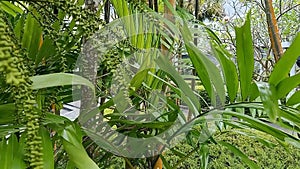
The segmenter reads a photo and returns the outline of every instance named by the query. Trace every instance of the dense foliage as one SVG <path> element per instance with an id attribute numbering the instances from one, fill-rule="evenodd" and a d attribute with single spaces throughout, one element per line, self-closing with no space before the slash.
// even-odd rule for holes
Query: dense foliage
<path id="1" fill-rule="evenodd" d="M 251 12 L 246 15 L 243 24 L 234 27 L 234 50 L 228 50 L 228 46 L 219 35 L 198 19 L 221 17 L 220 4 L 213 4 L 218 8 L 196 14 L 196 19 L 184 9 L 175 7 L 174 1 L 154 1 L 161 6 L 157 11 L 143 1 L 127 0 L 115 0 L 96 2 L 83 0 L 57 1 L 0 1 L 0 92 L 0 164 L 3 169 L 22 168 L 75 168 L 84 169 L 111 168 L 123 166 L 127 168 L 167 168 L 185 167 L 190 168 L 222 168 L 230 165 L 253 168 L 277 167 L 289 165 L 299 167 L 298 161 L 294 161 L 290 158 L 299 158 L 299 151 L 294 149 L 299 147 L 300 117 L 299 110 L 300 91 L 296 91 L 300 83 L 300 74 L 288 75 L 300 53 L 300 33 L 292 34 L 293 44 L 271 68 L 264 79 L 255 78 L 255 50 L 251 26 Z M 60 115 L 61 108 L 72 101 L 81 101 L 80 116 L 73 121 Z M 113 7 L 115 18 L 101 20 L 100 16 L 112 15 L 106 4 Z M 184 139 L 177 148 L 171 148 L 182 134 Z M 191 80 L 202 90 L 198 93 L 187 79 Z M 127 143 L 132 139 L 140 141 L 128 147 Z M 192 73 L 188 75 L 182 74 L 188 66 Z M 198 47 L 201 40 L 206 42 L 206 46 Z M 294 156 L 289 156 L 288 151 L 295 152 Z M 183 52 L 189 57 L 182 60 Z M 199 5 L 211 4 L 212 0 Z M 250 143 L 250 138 L 255 137 L 254 142 Z M 171 149 L 164 153 L 166 147 Z"/>
<path id="2" fill-rule="evenodd" d="M 300 165 L 300 153 L 299 149 L 295 149 L 294 147 L 291 147 L 290 151 L 287 151 L 272 138 L 261 133 L 248 130 L 229 130 L 222 133 L 217 133 L 215 137 L 216 141 L 224 141 L 233 145 L 240 149 L 244 153 L 252 160 L 256 162 L 261 168 L 298 168 Z M 242 162 L 240 158 L 227 148 L 223 146 L 218 144 L 211 143 L 207 145 L 209 150 L 208 164 L 208 168 L 216 169 L 225 168 L 247 168 L 246 164 Z M 185 160 L 180 163 L 176 168 L 197 168 L 201 162 L 201 153 L 200 149 L 193 151 L 193 147 L 185 143 L 183 143 L 176 146 L 173 151 L 175 150 L 179 152 L 176 156 L 170 150 L 166 152 L 165 157 L 169 162 L 172 167 L 177 164 L 183 156 L 187 156 Z M 271 140 L 263 143 L 260 141 L 261 139 L 266 140 Z M 181 156 L 178 155 L 181 153 Z"/>

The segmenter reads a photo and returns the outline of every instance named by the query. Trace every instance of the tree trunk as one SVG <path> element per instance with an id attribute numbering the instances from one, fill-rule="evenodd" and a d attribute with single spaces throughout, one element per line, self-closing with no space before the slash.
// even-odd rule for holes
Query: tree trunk
<path id="1" fill-rule="evenodd" d="M 154 0 L 154 9 L 157 13 L 158 11 L 158 0 Z"/>
<path id="2" fill-rule="evenodd" d="M 167 5 L 164 5 L 164 17 L 169 20 L 173 22 L 174 22 L 174 17 L 170 9 L 169 9 Z M 169 52 L 167 47 L 163 45 L 161 46 L 162 52 L 162 54 L 165 56 L 169 56 Z M 175 9 L 176 4 L 176 0 L 169 0 L 169 2 L 174 9 Z"/>
<path id="3" fill-rule="evenodd" d="M 277 63 L 283 53 L 282 45 L 281 44 L 281 40 L 278 27 L 277 20 L 275 16 L 274 9 L 273 10 L 272 0 L 265 0 L 265 11 L 267 20 L 269 35 L 271 43 L 271 45 L 275 60 Z"/>
<path id="4" fill-rule="evenodd" d="M 195 0 L 195 15 L 196 21 L 199 17 L 198 18 L 199 15 L 199 0 Z"/>
<path id="5" fill-rule="evenodd" d="M 104 8 L 104 12 L 105 16 L 104 15 L 106 23 L 109 23 L 110 19 L 110 4 L 109 0 L 106 0 Z"/>
<path id="6" fill-rule="evenodd" d="M 82 71 L 82 76 L 87 79 L 95 86 L 96 86 L 97 71 L 97 65 L 98 67 L 97 60 L 97 56 L 93 50 L 88 50 L 90 49 L 89 45 L 93 45 L 88 42 L 87 37 L 83 37 L 83 43 L 84 45 L 82 59 L 81 57 L 82 66 L 81 73 Z M 94 94 L 92 90 L 88 87 L 86 86 L 82 86 L 81 89 L 81 96 L 80 113 L 85 113 L 89 111 L 97 106 L 96 99 L 94 98 Z M 96 12 L 95 2 L 94 1 L 86 0 L 85 3 L 85 7 L 91 10 L 92 11 Z M 93 119 L 89 120 L 92 121 L 92 120 Z"/>

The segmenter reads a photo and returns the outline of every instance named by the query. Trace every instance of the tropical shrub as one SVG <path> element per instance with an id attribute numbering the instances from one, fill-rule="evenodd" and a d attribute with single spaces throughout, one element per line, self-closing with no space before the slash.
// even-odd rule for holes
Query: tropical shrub
<path id="1" fill-rule="evenodd" d="M 95 7 L 83 8 L 84 0 L 61 1 L 32 1 L 28 2 L 18 1 L 0 1 L 0 24 L 0 51 L 1 87 L 7 97 L 1 96 L 0 107 L 1 112 L 0 131 L 1 140 L 0 163 L 5 168 L 58 168 L 62 165 L 66 168 L 88 168 L 95 169 L 106 166 L 114 167 L 107 160 L 131 168 L 153 168 L 162 162 L 166 168 L 172 168 L 162 151 L 167 146 L 171 146 L 175 137 L 184 134 L 187 143 L 192 152 L 199 151 L 198 168 L 207 168 L 210 160 L 208 143 L 217 143 L 227 148 L 250 168 L 257 168 L 261 166 L 235 147 L 234 142 L 215 139 L 217 131 L 223 132 L 235 128 L 258 130 L 273 137 L 264 137 L 258 141 L 265 143 L 270 139 L 284 145 L 288 143 L 300 148 L 299 138 L 286 130 L 298 133 L 300 129 L 299 102 L 299 92 L 291 92 L 300 84 L 299 75 L 289 77 L 288 73 L 299 55 L 300 33 L 295 37 L 292 45 L 276 64 L 267 82 L 257 82 L 253 80 L 254 61 L 250 19 L 249 14 L 244 25 L 236 28 L 236 53 L 233 57 L 224 47 L 221 41 L 214 32 L 202 25 L 198 24 L 207 34 L 210 53 L 203 53 L 194 43 L 190 19 L 185 17 L 184 13 L 178 13 L 167 0 L 163 1 L 174 17 L 173 22 L 154 12 L 143 3 L 131 0 L 110 0 L 120 20 L 106 24 L 99 18 L 100 13 L 94 11 Z M 204 87 L 209 106 L 199 101 L 201 96 L 192 90 L 181 75 L 172 60 L 175 53 L 184 49 L 188 54 L 198 79 Z M 62 105 L 79 98 L 74 96 L 74 91 L 80 91 L 82 107 L 79 118 L 72 121 L 58 115 Z M 99 52 L 100 58 L 87 52 L 89 57 L 81 59 L 83 65 L 76 65 L 84 46 L 107 50 Z M 179 125 L 168 134 L 168 140 L 156 139 L 162 146 L 153 145 L 143 140 L 152 139 L 170 129 L 174 124 Z M 102 26 L 114 29 L 96 34 L 96 46 L 84 43 L 93 38 L 92 34 Z M 108 35 L 130 35 L 117 43 L 107 40 Z M 186 103 L 192 118 L 188 121 L 178 102 Z M 125 143 L 131 138 L 144 141 L 128 148 Z M 136 154 L 132 157 L 130 153 L 141 153 L 129 150 L 138 150 L 147 147 L 147 155 Z M 171 152 L 175 154 L 181 154 L 179 161 L 187 160 L 186 156 L 176 151 Z M 91 98 L 100 99 L 98 108 Z M 214 55 L 218 65 L 212 61 L 209 55 Z M 108 93 L 109 89 L 113 89 L 119 93 Z M 129 58 L 125 67 L 121 62 Z M 103 131 L 102 135 L 93 135 L 99 131 Z M 162 53 L 151 49 L 163 49 Z M 82 70 L 83 77 L 76 74 Z M 86 108 L 88 104 L 92 105 L 90 110 Z M 65 17 L 71 22 L 66 24 Z M 278 126 L 287 129 L 281 131 Z M 92 70 L 87 75 L 85 70 Z M 97 67 L 98 60 L 102 63 Z M 143 32 L 149 29 L 153 32 Z M 111 73 L 115 73 L 114 80 Z M 112 152 L 118 155 L 113 157 Z M 182 49 L 176 48 L 183 45 Z M 146 15 L 134 15 L 140 13 Z M 290 93 L 292 97 L 286 97 Z"/>
<path id="2" fill-rule="evenodd" d="M 273 137 L 266 135 L 261 132 L 249 130 L 240 130 L 234 129 L 216 133 L 214 139 L 218 141 L 223 141 L 231 144 L 235 146 L 239 149 L 252 160 L 256 162 L 261 168 L 269 168 L 267 169 L 276 168 L 299 168 L 300 164 L 300 150 L 292 146 L 290 146 L 288 151 L 278 143 Z M 209 153 L 209 157 L 208 168 L 214 169 L 229 168 L 247 168 L 247 164 L 243 163 L 240 158 L 227 148 L 221 145 L 212 142 L 208 144 Z M 179 144 L 171 150 L 168 150 L 164 155 L 164 156 L 171 166 L 177 165 L 177 168 L 197 168 L 201 162 L 200 158 L 201 154 L 200 150 L 193 151 L 193 147 L 184 142 Z M 183 157 L 187 158 L 178 165 L 177 164 Z M 178 151 L 177 152 L 176 156 L 173 152 L 174 150 Z M 262 143 L 261 140 L 269 140 Z"/>

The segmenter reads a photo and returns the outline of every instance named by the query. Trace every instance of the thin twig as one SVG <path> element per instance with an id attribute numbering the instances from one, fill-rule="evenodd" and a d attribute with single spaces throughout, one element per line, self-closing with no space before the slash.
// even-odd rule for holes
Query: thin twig
<path id="1" fill-rule="evenodd" d="M 277 21 L 285 14 L 295 8 L 299 6 L 300 6 L 300 2 L 299 4 L 295 5 L 290 8 L 286 10 L 281 13 L 280 14 L 276 19 L 277 19 Z"/>

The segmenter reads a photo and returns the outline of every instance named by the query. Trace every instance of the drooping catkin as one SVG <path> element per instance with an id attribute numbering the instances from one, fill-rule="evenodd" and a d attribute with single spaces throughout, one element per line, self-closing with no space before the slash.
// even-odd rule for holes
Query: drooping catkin
<path id="1" fill-rule="evenodd" d="M 12 31 L 7 24 L 6 16 L 5 16 L 4 12 L 0 10 L 0 71 L 4 74 L 6 82 L 9 86 L 13 88 L 13 94 L 17 111 L 15 118 L 17 124 L 22 124 L 26 126 L 25 135 L 26 133 L 26 159 L 30 168 L 37 169 L 43 169 L 42 148 L 42 143 L 41 138 L 39 135 L 40 120 L 40 116 L 39 112 L 35 107 L 36 102 L 35 99 L 34 94 L 31 88 L 31 82 L 29 78 L 29 72 L 25 65 L 23 60 L 24 56 L 21 54 L 19 46 L 12 40 Z"/>

